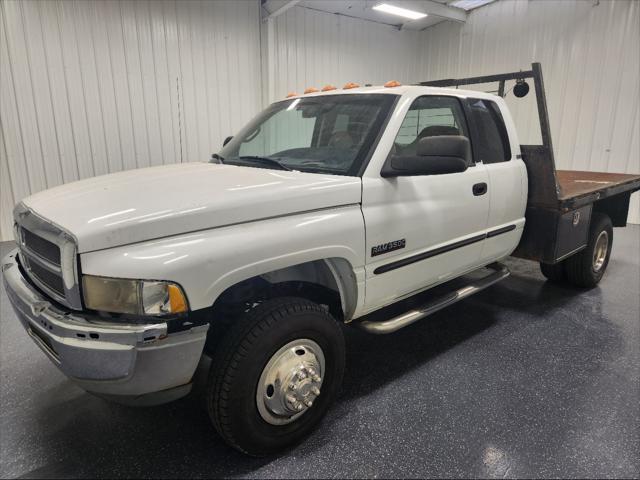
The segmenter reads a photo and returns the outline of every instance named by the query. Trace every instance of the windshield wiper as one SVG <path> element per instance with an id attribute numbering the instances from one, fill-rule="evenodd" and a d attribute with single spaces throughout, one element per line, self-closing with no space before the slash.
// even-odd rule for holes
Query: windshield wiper
<path id="1" fill-rule="evenodd" d="M 275 166 L 281 170 L 292 171 L 291 168 L 274 159 L 269 157 L 257 156 L 240 156 L 236 158 L 241 160 L 245 160 L 254 161 L 258 163 L 269 164 L 267 165 Z"/>
<path id="2" fill-rule="evenodd" d="M 218 162 L 211 162 L 213 163 L 217 163 L 224 164 L 224 157 L 223 157 L 217 153 L 213 153 L 211 156 L 211 160 L 218 160 Z"/>

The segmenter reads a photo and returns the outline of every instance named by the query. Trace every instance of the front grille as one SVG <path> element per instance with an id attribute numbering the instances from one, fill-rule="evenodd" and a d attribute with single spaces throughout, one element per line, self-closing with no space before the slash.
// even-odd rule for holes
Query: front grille
<path id="1" fill-rule="evenodd" d="M 67 232 L 34 213 L 21 203 L 14 210 L 15 226 L 15 236 L 19 246 L 19 255 L 26 274 L 43 292 L 59 303 L 75 309 L 82 309 L 82 304 L 78 279 L 77 251 L 75 239 Z"/>
<path id="2" fill-rule="evenodd" d="M 65 297 L 65 292 L 64 283 L 61 275 L 48 270 L 35 262 L 27 260 L 27 271 L 38 280 L 46 286 L 62 297 Z"/>
<path id="3" fill-rule="evenodd" d="M 58 266 L 61 266 L 60 255 L 60 248 L 55 244 L 23 228 L 21 231 L 24 244 L 30 251 Z"/>

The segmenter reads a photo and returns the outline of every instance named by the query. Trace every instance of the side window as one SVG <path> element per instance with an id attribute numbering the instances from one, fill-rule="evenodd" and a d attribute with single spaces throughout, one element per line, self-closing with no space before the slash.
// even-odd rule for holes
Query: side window
<path id="1" fill-rule="evenodd" d="M 477 158 L 485 164 L 497 163 L 510 160 L 511 154 L 508 136 L 503 118 L 497 105 L 493 101 L 478 99 L 469 99 L 469 104 L 472 114 L 473 123 L 477 132 L 476 142 L 474 144 Z"/>
<path id="2" fill-rule="evenodd" d="M 452 135 L 458 135 L 469 136 L 466 122 L 461 104 L 457 98 L 441 96 L 425 96 L 415 99 L 404 119 L 394 142 L 394 155 L 416 155 L 417 145 L 420 139 L 431 136 Z"/>

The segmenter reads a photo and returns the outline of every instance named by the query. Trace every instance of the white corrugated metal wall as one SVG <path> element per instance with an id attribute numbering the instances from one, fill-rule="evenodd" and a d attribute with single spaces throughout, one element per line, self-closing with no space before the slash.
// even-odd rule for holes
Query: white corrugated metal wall
<path id="1" fill-rule="evenodd" d="M 406 82 L 528 68 L 531 61 L 542 61 L 547 86 L 556 155 L 559 168 L 639 172 L 639 3 L 631 0 L 601 1 L 502 0 L 472 12 L 466 25 L 446 22 L 419 33 L 297 7 L 273 20 L 269 53 L 264 34 L 260 43 L 259 0 L 215 1 L 2 1 L 0 6 L 0 239 L 10 239 L 11 208 L 21 197 L 61 183 L 126 168 L 208 158 L 227 134 L 232 134 L 268 100 L 280 99 L 289 91 L 332 83 L 339 86 L 348 81 L 379 84 L 391 78 Z M 536 141 L 535 114 L 531 97 L 517 103 L 510 100 L 523 142 Z M 640 222 L 639 202 L 636 196 L 630 221 Z"/>
<path id="2" fill-rule="evenodd" d="M 532 61 L 542 62 L 557 167 L 561 169 L 638 173 L 640 169 L 640 3 L 634 0 L 604 0 L 598 1 L 501 0 L 471 13 L 466 25 L 443 23 L 423 31 L 422 49 L 425 78 L 433 79 L 481 75 L 529 68 Z M 533 128 L 537 119 L 533 94 L 521 101 L 509 94 L 507 100 L 514 115 L 522 143 L 539 142 L 539 129 Z M 640 224 L 640 195 L 634 194 L 629 221 Z"/>
<path id="3" fill-rule="evenodd" d="M 379 84 L 394 79 L 403 82 L 415 81 L 421 68 L 421 59 L 418 51 L 421 35 L 420 31 L 400 30 L 393 27 L 344 16 L 336 15 L 296 6 L 274 20 L 274 56 L 269 67 L 274 69 L 273 84 L 269 97 L 271 101 L 282 98 L 290 91 L 301 93 L 309 86 L 320 88 L 328 83 L 340 87 L 348 82 Z"/>
<path id="4" fill-rule="evenodd" d="M 124 169 L 169 163 L 207 159 L 211 152 L 218 150 L 225 136 L 239 128 L 261 108 L 259 19 L 260 9 L 258 1 L 54 1 L 0 1 L 0 151 L 1 158 L 0 239 L 11 239 L 11 209 L 24 196 L 62 183 Z"/>

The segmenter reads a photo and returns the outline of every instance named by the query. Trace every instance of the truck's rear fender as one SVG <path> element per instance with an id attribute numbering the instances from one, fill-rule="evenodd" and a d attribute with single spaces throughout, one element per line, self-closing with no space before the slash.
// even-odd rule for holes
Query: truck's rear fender
<path id="1" fill-rule="evenodd" d="M 630 203 L 631 192 L 624 192 L 613 196 L 599 200 L 594 203 L 593 210 L 595 212 L 603 213 L 609 216 L 614 227 L 624 227 L 627 225 L 627 221 Z"/>
<path id="2" fill-rule="evenodd" d="M 251 279 L 259 278 L 269 283 L 278 284 L 305 282 L 336 290 L 340 295 L 340 305 L 345 318 L 350 318 L 364 303 L 364 226 L 359 204 L 340 207 L 240 224 L 82 254 L 81 267 L 84 274 L 124 278 L 137 278 L 174 281 L 182 286 L 187 296 L 191 311 L 211 308 L 222 293 Z"/>

